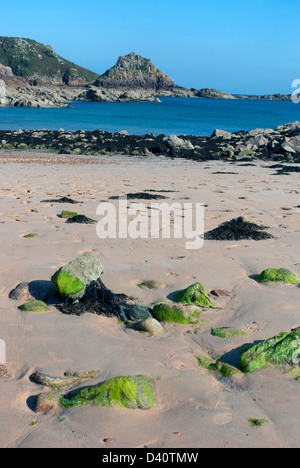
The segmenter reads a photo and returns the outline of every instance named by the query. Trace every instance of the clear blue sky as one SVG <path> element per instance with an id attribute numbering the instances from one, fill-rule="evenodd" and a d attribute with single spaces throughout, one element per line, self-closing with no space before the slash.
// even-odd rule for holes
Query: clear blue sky
<path id="1" fill-rule="evenodd" d="M 54 46 L 55 51 L 65 58 L 100 74 L 113 65 L 118 57 L 133 51 L 151 59 L 157 67 L 172 77 L 176 83 L 189 88 L 209 87 L 233 93 L 259 94 L 280 92 L 289 93 L 293 91 L 291 84 L 294 79 L 300 79 L 300 36 L 299 32 L 300 0 L 153 0 L 146 2 L 142 0 L 91 0 L 87 2 L 74 0 L 51 0 L 51 2 L 15 0 L 1 5 L 0 14 L 0 34 L 5 36 L 26 37 Z"/>

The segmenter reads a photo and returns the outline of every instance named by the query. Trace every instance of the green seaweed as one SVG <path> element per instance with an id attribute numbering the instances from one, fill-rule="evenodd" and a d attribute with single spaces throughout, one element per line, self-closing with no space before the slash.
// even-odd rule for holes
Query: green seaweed
<path id="1" fill-rule="evenodd" d="M 20 306 L 20 308 L 22 311 L 29 312 L 33 312 L 37 313 L 42 312 L 49 310 L 48 306 L 43 301 L 33 300 L 34 301 L 30 301 Z"/>
<path id="2" fill-rule="evenodd" d="M 31 233 L 30 234 L 24 235 L 23 238 L 32 238 L 37 236 L 37 234 Z"/>
<path id="3" fill-rule="evenodd" d="M 85 404 L 98 405 L 109 407 L 118 406 L 124 408 L 139 409 L 148 409 L 154 407 L 154 381 L 148 377 L 141 375 L 136 376 L 124 376 L 116 377 L 96 385 L 82 389 L 78 389 L 60 397 L 59 405 L 64 408 L 68 408 Z"/>
<path id="4" fill-rule="evenodd" d="M 208 295 L 204 288 L 202 284 L 198 282 L 191 285 L 185 289 L 178 292 L 174 294 L 174 301 L 179 303 L 188 304 L 200 305 L 206 307 L 215 308 L 215 304 L 214 304 L 209 300 Z"/>
<path id="5" fill-rule="evenodd" d="M 212 371 L 216 371 L 223 377 L 230 377 L 237 374 L 241 374 L 241 371 L 235 367 L 229 364 L 221 362 L 222 361 L 215 361 L 209 358 L 204 358 L 196 357 L 200 366 L 203 367 L 208 370 Z"/>
<path id="6" fill-rule="evenodd" d="M 295 274 L 291 271 L 287 269 L 281 268 L 280 269 L 268 268 L 263 271 L 260 275 L 256 276 L 255 280 L 258 282 L 281 282 L 294 284 L 300 282 L 300 278 Z"/>
<path id="7" fill-rule="evenodd" d="M 69 296 L 77 294 L 85 288 L 85 284 L 78 278 L 75 278 L 66 271 L 57 271 L 51 278 L 52 283 L 53 283 L 60 298 L 64 299 Z"/>
<path id="8" fill-rule="evenodd" d="M 245 373 L 249 373 L 254 372 L 262 368 L 274 365 L 279 365 L 284 364 L 293 365 L 298 364 L 300 352 L 300 328 L 296 328 L 289 333 L 287 332 L 283 332 L 252 347 L 242 354 L 240 358 L 239 369 Z"/>
<path id="9" fill-rule="evenodd" d="M 62 211 L 60 216 L 62 217 L 60 218 L 71 218 L 79 215 L 78 214 L 77 212 L 63 211 Z"/>
<path id="10" fill-rule="evenodd" d="M 191 322 L 197 322 L 198 316 L 201 312 L 196 310 L 191 310 L 187 307 L 185 310 L 181 305 L 171 304 L 162 303 L 156 304 L 153 308 L 153 314 L 154 318 L 160 322 L 172 322 L 184 324 L 187 324 Z"/>
<path id="11" fill-rule="evenodd" d="M 253 418 L 255 419 L 248 419 L 248 421 L 252 427 L 263 427 L 264 425 L 269 423 L 269 421 L 264 419 L 257 419 Z"/>
<path id="12" fill-rule="evenodd" d="M 213 336 L 217 336 L 221 338 L 229 339 L 230 338 L 234 338 L 240 336 L 246 336 L 250 334 L 245 330 L 243 329 L 238 329 L 227 327 L 221 327 L 219 328 L 212 328 L 211 332 Z"/>

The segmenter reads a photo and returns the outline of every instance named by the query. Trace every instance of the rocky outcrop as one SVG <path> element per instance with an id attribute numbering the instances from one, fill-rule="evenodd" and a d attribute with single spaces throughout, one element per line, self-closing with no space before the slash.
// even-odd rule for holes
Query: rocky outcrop
<path id="1" fill-rule="evenodd" d="M 24 107 L 41 108 L 64 107 L 72 107 L 68 102 L 74 101 L 82 89 L 66 88 L 59 88 L 54 86 L 48 87 L 45 86 L 41 87 L 26 86 L 24 87 L 6 87 L 6 105 L 12 107 Z"/>
<path id="2" fill-rule="evenodd" d="M 204 89 L 197 90 L 193 90 L 194 94 L 194 96 L 201 98 L 212 99 L 237 99 L 233 95 L 213 89 L 203 88 Z"/>
<path id="3" fill-rule="evenodd" d="M 147 90 L 139 89 L 114 89 L 112 88 L 108 89 L 91 86 L 86 90 L 84 91 L 75 99 L 79 101 L 104 102 L 141 102 L 145 101 L 156 102 L 160 102 L 160 100 L 154 96 L 152 92 Z"/>
<path id="4" fill-rule="evenodd" d="M 155 67 L 150 60 L 133 52 L 124 56 L 120 56 L 114 66 L 108 70 L 95 81 L 94 85 L 99 87 L 120 88 L 134 89 L 138 88 L 155 90 L 166 89 L 175 86 L 174 81 Z"/>

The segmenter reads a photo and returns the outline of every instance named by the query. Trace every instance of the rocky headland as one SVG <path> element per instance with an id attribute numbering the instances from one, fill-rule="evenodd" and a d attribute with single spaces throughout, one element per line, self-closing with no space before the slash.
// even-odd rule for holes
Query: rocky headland
<path id="1" fill-rule="evenodd" d="M 93 131 L 78 131 L 74 132 L 62 130 L 54 131 L 45 129 L 32 131 L 28 130 L 8 131 L 0 131 L 0 145 L 2 149 L 12 149 L 27 150 L 31 149 L 46 150 L 61 154 L 85 154 L 89 155 L 110 154 L 141 155 L 145 156 L 150 155 L 164 156 L 174 158 L 178 157 L 202 161 L 209 160 L 250 161 L 261 160 L 294 163 L 300 163 L 300 122 L 294 122 L 272 129 L 257 129 L 232 133 L 216 129 L 211 136 L 180 136 L 173 135 L 169 136 L 149 134 L 143 135 L 130 135 L 126 130 L 115 133 L 111 133 L 99 130 Z"/>

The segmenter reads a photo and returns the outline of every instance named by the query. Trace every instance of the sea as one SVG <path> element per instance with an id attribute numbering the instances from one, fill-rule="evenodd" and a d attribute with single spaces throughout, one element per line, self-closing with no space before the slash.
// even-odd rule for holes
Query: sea
<path id="1" fill-rule="evenodd" d="M 161 102 L 134 102 L 126 103 L 112 102 L 108 103 L 84 102 L 71 102 L 72 108 L 59 108 L 43 109 L 8 107 L 0 107 L 0 130 L 30 130 L 41 129 L 73 131 L 82 130 L 102 130 L 110 132 L 117 132 L 125 129 L 131 134 L 141 135 L 152 133 L 156 135 L 188 135 L 205 136 L 210 135 L 216 128 L 232 132 L 243 130 L 249 131 L 255 128 L 275 128 L 286 123 L 300 120 L 300 104 L 296 104 L 290 101 L 254 100 L 233 100 L 190 98 L 179 98 L 161 97 Z"/>

